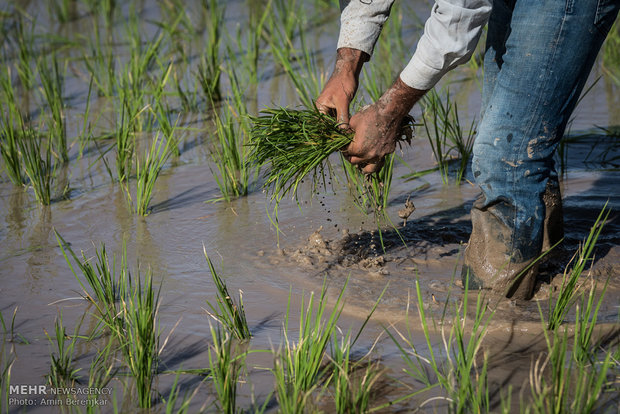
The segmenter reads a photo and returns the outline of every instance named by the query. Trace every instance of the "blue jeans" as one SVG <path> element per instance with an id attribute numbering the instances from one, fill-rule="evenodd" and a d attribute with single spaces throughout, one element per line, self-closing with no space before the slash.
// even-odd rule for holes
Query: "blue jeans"
<path id="1" fill-rule="evenodd" d="M 499 289 L 508 296 L 530 298 L 534 280 L 514 280 L 541 253 L 546 209 L 543 197 L 548 186 L 558 189 L 553 156 L 601 46 L 618 12 L 619 0 L 495 0 L 489 22 L 484 66 L 483 115 L 474 146 L 472 172 L 483 193 L 472 208 L 472 234 L 464 260 L 470 271 L 470 286 Z M 535 279 L 535 275 L 519 277 Z"/>

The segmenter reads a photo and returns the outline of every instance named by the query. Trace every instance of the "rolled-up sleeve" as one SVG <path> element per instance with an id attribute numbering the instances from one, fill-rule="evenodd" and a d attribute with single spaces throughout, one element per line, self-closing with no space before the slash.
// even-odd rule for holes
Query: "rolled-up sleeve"
<path id="1" fill-rule="evenodd" d="M 340 5 L 342 10 L 341 17 L 341 24 L 338 42 L 338 48 L 346 47 L 360 50 L 372 55 L 375 44 L 380 34 L 383 25 L 387 19 L 394 0 L 358 0 L 344 1 L 340 0 Z"/>
<path id="2" fill-rule="evenodd" d="M 474 51 L 483 29 L 487 22 L 492 8 L 492 0 L 436 0 L 430 15 L 425 24 L 423 36 L 419 40 L 415 53 L 400 75 L 403 82 L 414 88 L 424 90 L 432 88 L 446 73 L 469 59 Z M 346 47 L 362 50 L 371 56 L 382 28 L 389 15 L 394 0 L 340 0 L 341 12 L 341 25 L 337 48 Z M 400 65 L 401 61 L 393 64 Z"/>
<path id="3" fill-rule="evenodd" d="M 474 51 L 483 29 L 487 22 L 492 8 L 491 0 L 436 0 L 430 16 L 425 24 L 424 33 L 418 43 L 416 51 L 408 64 L 400 74 L 401 80 L 409 86 L 417 89 L 424 90 L 432 88 L 444 74 L 468 60 Z"/>

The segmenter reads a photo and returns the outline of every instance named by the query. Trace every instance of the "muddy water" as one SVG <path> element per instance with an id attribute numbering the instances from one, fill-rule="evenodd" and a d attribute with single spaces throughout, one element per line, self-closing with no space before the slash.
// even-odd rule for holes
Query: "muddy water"
<path id="1" fill-rule="evenodd" d="M 162 354 L 162 369 L 199 368 L 208 367 L 209 319 L 204 309 L 206 299 L 214 300 L 213 284 L 205 262 L 203 247 L 221 270 L 231 290 L 242 289 L 253 337 L 253 349 L 276 349 L 281 341 L 281 327 L 290 291 L 295 314 L 303 294 L 319 291 L 325 280 L 334 296 L 348 278 L 347 301 L 341 328 L 359 327 L 370 308 L 387 285 L 383 300 L 360 342 L 360 352 L 371 348 L 377 338 L 376 350 L 389 374 L 406 382 L 396 347 L 387 339 L 382 327 L 392 324 L 402 330 L 416 279 L 420 281 L 425 308 L 435 315 L 441 315 L 445 303 L 459 303 L 462 298 L 459 281 L 460 259 L 471 228 L 468 210 L 479 191 L 471 184 L 443 187 L 437 173 L 409 182 L 397 178 L 392 186 L 389 216 L 399 224 L 397 212 L 409 197 L 417 208 L 404 226 L 397 225 L 406 247 L 392 228 L 383 228 L 384 252 L 373 218 L 358 212 L 345 188 L 338 185 L 313 199 L 302 198 L 302 209 L 289 200 L 280 204 L 280 237 L 267 218 L 268 201 L 257 186 L 249 196 L 229 203 L 204 203 L 220 194 L 211 172 L 208 144 L 213 136 L 206 116 L 184 117 L 186 124 L 203 128 L 200 132 L 185 133 L 181 157 L 168 165 L 158 180 L 150 216 L 138 217 L 129 211 L 121 188 L 111 182 L 93 147 L 82 160 L 77 159 L 77 144 L 72 148 L 70 166 L 60 174 L 70 183 L 70 197 L 46 207 L 38 206 L 31 191 L 16 188 L 6 181 L 0 182 L 0 311 L 7 322 L 17 308 L 14 331 L 19 337 L 4 345 L 13 347 L 16 359 L 11 372 L 12 384 L 44 384 L 50 361 L 50 347 L 45 333 L 53 331 L 54 321 L 61 313 L 69 334 L 81 322 L 83 331 L 93 327 L 95 322 L 54 236 L 55 229 L 77 250 L 91 258 L 100 243 L 118 255 L 126 242 L 130 264 L 144 272 L 149 268 L 162 287 L 161 323 L 162 337 L 171 336 Z M 618 157 L 619 138 L 602 136 L 593 126 L 619 125 L 618 90 L 603 78 L 580 104 L 570 130 L 592 132 L 567 146 L 562 184 L 566 230 L 565 251 L 542 267 L 544 277 L 534 301 L 527 303 L 500 302 L 488 336 L 488 346 L 501 351 L 491 362 L 493 380 L 500 382 L 507 378 L 519 388 L 533 354 L 522 350 L 529 345 L 541 346 L 538 304 L 545 309 L 549 296 L 558 286 L 561 273 L 607 200 L 613 212 L 620 208 Z M 590 271 L 598 281 L 610 277 L 610 284 L 600 320 L 611 326 L 618 321 L 620 290 L 620 225 L 614 212 L 603 232 Z M 297 104 L 290 82 L 270 68 L 249 105 Z M 412 146 L 399 155 L 418 171 L 434 165 L 426 138 L 420 131 Z M 312 36 L 329 72 L 336 37 L 336 14 Z M 261 399 L 271 391 L 272 377 L 266 370 L 252 369 L 241 391 L 247 407 L 252 391 Z M 69 117 L 76 131 L 86 95 L 83 82 L 77 77 L 67 77 L 67 90 L 75 92 Z M 479 108 L 478 90 L 473 83 L 461 87 L 459 98 L 471 119 Z M 87 369 L 97 344 L 79 343 L 76 364 Z M 232 26 L 244 17 L 244 3 L 232 2 L 226 18 Z M 212 400 L 212 389 L 203 384 L 193 402 L 195 409 Z M 272 356 L 257 353 L 250 358 L 250 366 L 272 367 Z M 160 375 L 155 386 L 165 396 L 173 380 L 172 375 Z M 404 392 L 387 381 L 385 399 L 395 398 Z M 181 379 L 188 389 L 194 389 L 201 378 L 188 376 Z M 110 103 L 97 98 L 92 106 L 110 112 Z M 393 176 L 399 177 L 410 171 L 400 163 Z M 124 399 L 123 411 L 133 410 L 131 398 Z M 156 19 L 157 13 L 145 5 L 145 14 Z M 35 407 L 32 412 L 47 412 L 47 408 Z M 117 381 L 113 383 L 121 396 L 122 388 Z"/>

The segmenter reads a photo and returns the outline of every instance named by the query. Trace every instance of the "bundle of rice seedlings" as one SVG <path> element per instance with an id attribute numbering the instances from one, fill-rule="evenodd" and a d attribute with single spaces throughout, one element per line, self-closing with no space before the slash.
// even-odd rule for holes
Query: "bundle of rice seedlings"
<path id="1" fill-rule="evenodd" d="M 270 165 L 264 174 L 266 180 L 263 187 L 271 193 L 272 200 L 279 201 L 292 191 L 296 200 L 298 185 L 310 174 L 313 194 L 321 183 L 325 184 L 325 171 L 331 175 L 332 169 L 328 159 L 329 155 L 347 145 L 353 139 L 351 133 L 339 127 L 337 122 L 329 116 L 320 113 L 315 109 L 293 110 L 285 108 L 271 109 L 261 110 L 260 116 L 252 118 L 253 123 L 249 144 L 252 148 L 249 157 L 249 162 L 260 167 Z"/>
<path id="2" fill-rule="evenodd" d="M 260 167 L 270 165 L 264 174 L 266 180 L 263 186 L 271 195 L 271 199 L 277 203 L 291 191 L 297 201 L 297 189 L 309 174 L 312 194 L 322 185 L 324 189 L 328 181 L 325 175 L 332 177 L 333 170 L 328 158 L 330 154 L 343 148 L 353 140 L 353 133 L 349 130 L 341 128 L 335 119 L 314 109 L 293 110 L 285 108 L 271 109 L 261 110 L 261 115 L 252 118 L 253 124 L 249 144 L 252 148 L 248 161 Z M 411 136 L 410 117 L 403 129 L 404 139 L 409 140 Z"/>

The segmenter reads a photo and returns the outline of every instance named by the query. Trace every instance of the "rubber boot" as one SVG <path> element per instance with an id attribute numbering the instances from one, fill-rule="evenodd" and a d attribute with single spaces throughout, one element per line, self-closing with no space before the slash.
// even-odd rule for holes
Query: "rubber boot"
<path id="1" fill-rule="evenodd" d="M 471 212 L 472 226 L 472 233 L 465 253 L 462 274 L 463 286 L 467 283 L 470 290 L 481 289 L 487 289 L 498 295 L 510 298 L 527 300 L 532 297 L 535 285 L 538 265 L 535 261 L 536 257 L 524 258 L 521 252 L 511 246 L 512 231 L 492 213 L 493 207 L 482 209 L 474 207 Z"/>
<path id="2" fill-rule="evenodd" d="M 543 240 L 542 247 L 542 251 L 545 252 L 557 244 L 563 239 L 564 235 L 563 214 L 562 201 L 559 183 L 557 180 L 552 180 L 550 179 L 547 184 L 543 199 L 545 206 L 545 214 Z"/>
<path id="3" fill-rule="evenodd" d="M 468 245 L 465 251 L 464 264 L 461 275 L 464 287 L 467 282 L 469 289 L 490 289 L 493 293 L 513 299 L 529 300 L 533 296 L 538 270 L 538 264 L 537 259 L 542 251 L 530 252 L 529 257 L 524 257 L 523 253 L 512 245 L 513 230 L 497 218 L 508 214 L 500 214 L 501 205 L 487 207 L 483 207 L 484 195 L 475 202 L 471 211 L 472 231 Z M 550 181 L 543 196 L 546 210 L 543 233 L 542 252 L 546 251 L 562 239 L 563 235 L 563 221 L 561 196 L 558 182 Z"/>

